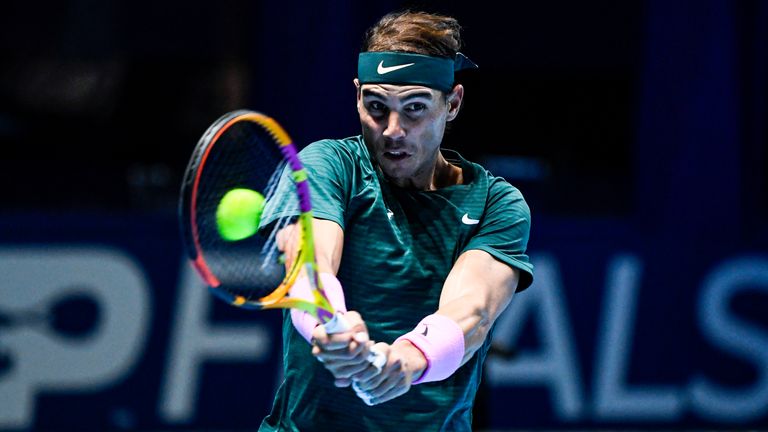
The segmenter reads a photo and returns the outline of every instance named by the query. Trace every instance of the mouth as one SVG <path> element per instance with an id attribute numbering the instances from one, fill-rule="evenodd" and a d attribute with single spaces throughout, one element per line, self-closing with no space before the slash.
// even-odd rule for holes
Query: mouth
<path id="1" fill-rule="evenodd" d="M 403 151 L 391 150 L 390 151 L 386 151 L 383 153 L 383 157 L 389 160 L 396 161 L 404 160 L 405 159 L 410 156 L 407 152 Z"/>

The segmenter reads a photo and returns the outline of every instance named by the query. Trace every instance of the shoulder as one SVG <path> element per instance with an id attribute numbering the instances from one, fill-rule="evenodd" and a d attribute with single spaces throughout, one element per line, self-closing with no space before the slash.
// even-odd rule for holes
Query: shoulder
<path id="1" fill-rule="evenodd" d="M 477 234 L 479 239 L 475 247 L 487 252 L 497 259 L 520 271 L 520 278 L 517 289 L 519 292 L 525 289 L 533 282 L 533 267 L 526 252 L 530 235 L 531 223 L 531 211 L 520 190 L 502 178 L 493 176 L 488 172 L 489 179 L 486 206 L 481 225 Z"/>
<path id="2" fill-rule="evenodd" d="M 501 177 L 494 176 L 490 172 L 483 169 L 484 177 L 487 181 L 485 206 L 481 223 L 477 235 L 489 235 L 497 240 L 503 239 L 506 243 L 526 245 L 530 233 L 531 221 L 531 211 L 520 190 Z M 525 245 L 520 249 L 525 251 Z"/>
<path id="3" fill-rule="evenodd" d="M 339 180 L 346 185 L 352 187 L 353 184 L 358 184 L 360 180 L 371 179 L 376 173 L 362 136 L 355 136 L 342 139 L 326 139 L 314 142 L 306 146 L 299 154 L 299 158 L 309 173 L 318 178 L 335 179 Z"/>
<path id="4" fill-rule="evenodd" d="M 500 206 L 512 211 L 527 214 L 530 218 L 530 209 L 521 191 L 503 178 L 493 176 L 489 172 L 488 202 L 489 206 Z"/>
<path id="5" fill-rule="evenodd" d="M 499 261 L 521 271 L 518 287 L 518 291 L 522 290 L 531 284 L 533 267 L 526 252 L 530 234 L 531 220 L 531 214 L 530 209 L 520 190 L 501 177 L 496 176 L 477 163 L 469 162 L 473 177 L 471 181 L 476 194 L 483 197 L 484 210 L 477 228 L 464 251 L 474 249 L 483 250 Z"/>
<path id="6" fill-rule="evenodd" d="M 503 210 L 507 214 L 526 217 L 525 218 L 530 220 L 530 209 L 521 191 L 502 177 L 496 176 L 481 165 L 477 163 L 463 160 L 464 166 L 470 168 L 471 172 L 472 183 L 478 188 L 486 190 L 487 195 L 486 201 L 486 212 L 493 212 L 499 210 Z"/>
<path id="7" fill-rule="evenodd" d="M 355 159 L 366 155 L 367 151 L 360 135 L 341 139 L 325 139 L 313 142 L 306 146 L 299 152 L 300 156 L 313 158 L 317 157 L 322 158 L 332 158 Z"/>

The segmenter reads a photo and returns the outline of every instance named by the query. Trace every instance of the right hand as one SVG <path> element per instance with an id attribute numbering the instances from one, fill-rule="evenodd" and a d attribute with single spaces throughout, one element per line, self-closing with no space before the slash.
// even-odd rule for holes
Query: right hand
<path id="1" fill-rule="evenodd" d="M 417 379 L 426 371 L 427 361 L 422 352 L 408 341 L 404 340 L 391 345 L 384 343 L 375 344 L 375 349 L 387 356 L 387 363 L 379 373 L 370 373 L 370 371 L 364 371 L 352 377 L 357 384 L 357 392 L 365 395 L 365 400 L 368 405 L 375 405 L 383 403 L 402 395 L 409 391 L 413 381 Z"/>

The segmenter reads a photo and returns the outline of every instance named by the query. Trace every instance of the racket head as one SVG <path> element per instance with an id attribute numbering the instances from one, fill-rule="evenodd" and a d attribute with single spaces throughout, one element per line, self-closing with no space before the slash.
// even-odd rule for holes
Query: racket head
<path id="1" fill-rule="evenodd" d="M 191 157 L 183 180 L 179 206 L 180 227 L 186 254 L 201 277 L 216 296 L 235 306 L 256 309 L 298 307 L 320 317 L 333 314 L 317 279 L 312 228 L 311 205 L 306 175 L 290 137 L 276 121 L 265 115 L 254 111 L 238 110 L 226 114 L 213 123 L 200 139 Z M 220 201 L 227 192 L 235 188 L 248 189 L 261 193 L 266 199 L 266 209 L 280 201 L 280 208 L 296 209 L 260 228 L 255 234 L 235 241 L 223 239 L 217 227 L 216 214 Z M 281 227 L 297 222 L 299 245 L 299 252 L 290 269 L 286 270 L 276 245 L 275 234 Z M 314 288 L 320 289 L 312 302 L 285 297 L 301 271 L 305 269 Z"/>

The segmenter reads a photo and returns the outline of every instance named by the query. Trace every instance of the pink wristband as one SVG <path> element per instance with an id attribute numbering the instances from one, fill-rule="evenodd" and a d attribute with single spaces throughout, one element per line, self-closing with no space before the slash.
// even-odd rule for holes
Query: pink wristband
<path id="1" fill-rule="evenodd" d="M 339 281 L 332 273 L 320 273 L 319 278 L 327 297 L 335 311 L 340 312 L 347 312 L 343 290 Z M 310 341 L 312 332 L 319 323 L 317 319 L 307 312 L 297 309 L 290 309 L 291 317 L 293 325 L 305 340 Z M 300 277 L 294 284 L 289 291 L 291 297 L 314 301 L 314 298 L 308 277 Z"/>
<path id="2" fill-rule="evenodd" d="M 406 339 L 422 352 L 427 361 L 427 366 L 420 378 L 411 384 L 418 384 L 426 382 L 440 381 L 452 375 L 460 366 L 464 356 L 465 345 L 463 331 L 455 321 L 442 315 L 433 314 L 426 317 L 418 324 L 414 330 L 399 337 L 395 342 Z"/>

